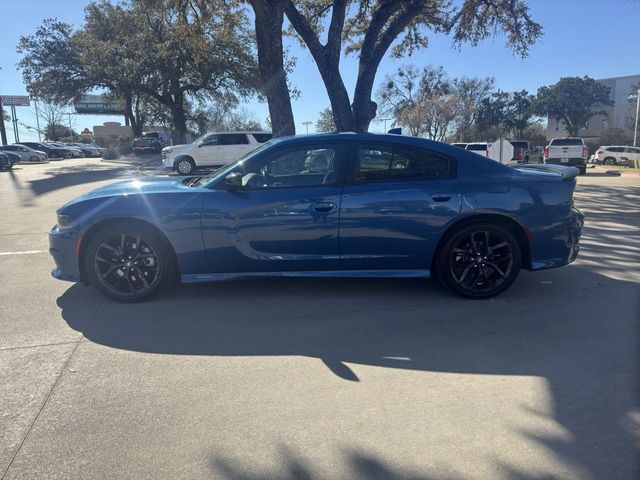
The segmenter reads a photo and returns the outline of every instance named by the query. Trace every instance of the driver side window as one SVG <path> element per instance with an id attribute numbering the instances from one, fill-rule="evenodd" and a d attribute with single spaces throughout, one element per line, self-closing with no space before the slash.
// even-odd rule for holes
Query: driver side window
<path id="1" fill-rule="evenodd" d="M 343 145 L 315 145 L 294 147 L 277 153 L 266 160 L 244 168 L 242 182 L 243 188 L 252 189 L 280 188 L 312 186 L 334 184 L 339 180 L 343 162 Z"/>

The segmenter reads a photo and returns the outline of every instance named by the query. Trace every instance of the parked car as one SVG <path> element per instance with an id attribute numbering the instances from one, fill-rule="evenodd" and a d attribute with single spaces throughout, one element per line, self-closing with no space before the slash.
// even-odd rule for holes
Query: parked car
<path id="1" fill-rule="evenodd" d="M 12 169 L 14 164 L 8 154 L 4 151 L 0 151 L 0 170 L 10 170 Z"/>
<path id="2" fill-rule="evenodd" d="M 56 263 L 54 278 L 92 284 L 104 294 L 118 301 L 139 301 L 158 293 L 177 277 L 186 283 L 246 277 L 282 276 L 301 277 L 428 277 L 433 273 L 458 295 L 470 298 L 488 298 L 500 294 L 512 284 L 521 268 L 534 271 L 570 264 L 578 254 L 583 216 L 572 203 L 578 169 L 551 165 L 518 165 L 510 167 L 449 145 L 409 136 L 362 134 L 325 134 L 274 139 L 264 143 L 244 158 L 205 176 L 147 178 L 106 185 L 71 201 L 57 211 L 58 221 L 50 233 L 50 251 Z"/>
<path id="3" fill-rule="evenodd" d="M 0 146 L 0 150 L 8 152 L 13 152 L 18 154 L 21 158 L 21 163 L 28 163 L 26 162 L 37 163 L 48 162 L 48 157 L 46 153 L 41 151 L 35 150 L 30 147 L 17 144 L 12 145 L 8 145 Z"/>
<path id="4" fill-rule="evenodd" d="M 59 159 L 70 158 L 71 154 L 68 149 L 53 146 L 46 143 L 36 142 L 20 142 L 19 145 L 27 146 L 35 150 L 41 151 L 47 154 L 49 159 Z"/>
<path id="5" fill-rule="evenodd" d="M 593 155 L 594 162 L 598 164 L 613 165 L 635 165 L 635 161 L 640 161 L 640 147 L 624 146 L 600 146 Z"/>
<path id="6" fill-rule="evenodd" d="M 509 141 L 513 145 L 514 151 L 513 158 L 510 160 L 520 163 L 543 163 L 544 159 L 543 153 L 529 141 L 515 140 Z"/>
<path id="7" fill-rule="evenodd" d="M 161 152 L 163 148 L 169 145 L 170 139 L 168 133 L 161 131 L 144 132 L 141 137 L 134 138 L 132 144 L 132 148 L 134 152 L 148 151 L 157 152 L 157 153 Z"/>
<path id="8" fill-rule="evenodd" d="M 4 154 L 8 156 L 12 164 L 21 163 L 21 161 L 22 159 L 20 155 L 14 152 L 10 151 L 4 151 Z"/>
<path id="9" fill-rule="evenodd" d="M 465 150 L 471 151 L 477 154 L 487 157 L 489 156 L 489 148 L 492 144 L 484 143 L 470 143 L 466 145 Z"/>
<path id="10" fill-rule="evenodd" d="M 79 158 L 83 156 L 83 153 L 79 148 L 70 146 L 65 143 L 59 142 L 46 142 L 50 145 L 54 147 L 62 149 L 68 151 L 69 155 L 68 158 Z"/>
<path id="11" fill-rule="evenodd" d="M 588 149 L 584 143 L 583 139 L 578 137 L 573 137 L 569 138 L 562 138 L 552 139 L 548 146 L 544 149 L 544 163 L 551 164 L 557 164 L 577 167 L 583 176 L 586 172 L 586 164 L 589 157 L 588 153 Z"/>
<path id="12" fill-rule="evenodd" d="M 62 144 L 67 147 L 76 149 L 82 152 L 80 156 L 89 158 L 101 156 L 102 150 L 98 150 L 98 149 L 89 144 L 78 143 L 74 142 L 66 142 Z"/>
<path id="13" fill-rule="evenodd" d="M 190 144 L 167 147 L 162 152 L 164 166 L 184 175 L 190 175 L 197 167 L 217 167 L 232 163 L 272 138 L 272 134 L 267 132 L 210 132 L 200 137 Z"/>

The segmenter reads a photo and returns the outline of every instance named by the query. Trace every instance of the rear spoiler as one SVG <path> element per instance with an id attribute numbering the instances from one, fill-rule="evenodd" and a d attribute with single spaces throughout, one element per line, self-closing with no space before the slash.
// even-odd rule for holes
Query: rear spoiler
<path id="1" fill-rule="evenodd" d="M 579 172 L 578 168 L 571 166 L 565 166 L 553 164 L 514 164 L 510 167 L 520 170 L 530 170 L 560 175 L 565 182 L 578 176 Z"/>

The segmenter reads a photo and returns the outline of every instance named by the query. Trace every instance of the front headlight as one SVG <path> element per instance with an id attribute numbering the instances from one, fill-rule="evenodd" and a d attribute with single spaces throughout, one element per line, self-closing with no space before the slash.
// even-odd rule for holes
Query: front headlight
<path id="1" fill-rule="evenodd" d="M 67 227 L 72 224 L 72 219 L 70 215 L 65 214 L 58 212 L 57 215 L 57 223 L 59 227 L 63 228 Z"/>

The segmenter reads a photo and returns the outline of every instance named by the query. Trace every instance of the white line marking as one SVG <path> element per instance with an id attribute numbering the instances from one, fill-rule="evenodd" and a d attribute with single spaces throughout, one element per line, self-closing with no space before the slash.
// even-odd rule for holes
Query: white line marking
<path id="1" fill-rule="evenodd" d="M 30 250 L 32 251 L 27 251 L 7 252 L 0 252 L 0 256 L 19 255 L 36 254 L 41 253 L 45 253 L 45 251 L 43 250 Z"/>

